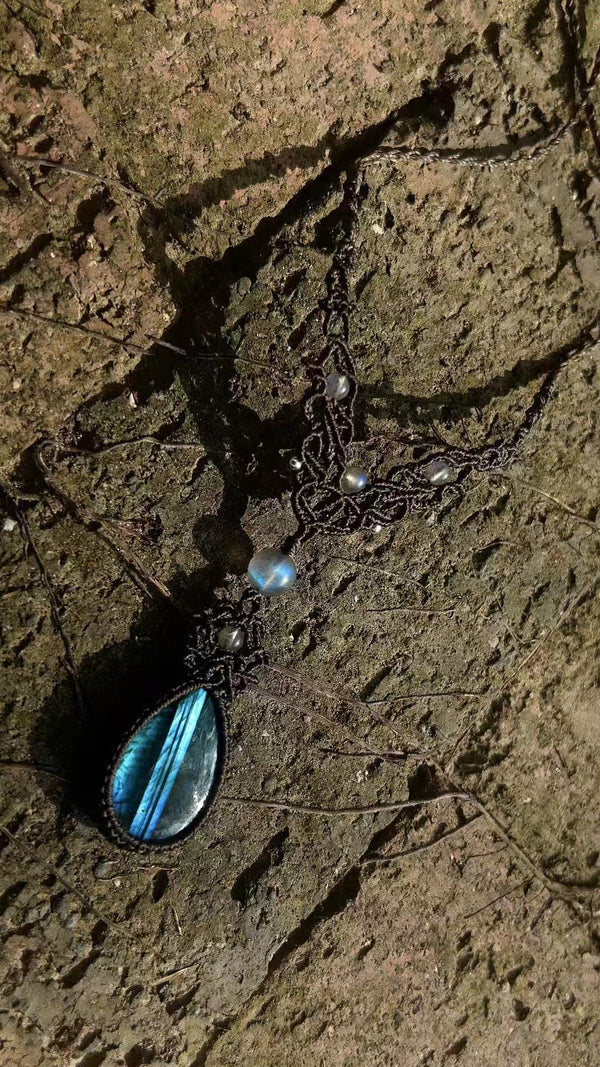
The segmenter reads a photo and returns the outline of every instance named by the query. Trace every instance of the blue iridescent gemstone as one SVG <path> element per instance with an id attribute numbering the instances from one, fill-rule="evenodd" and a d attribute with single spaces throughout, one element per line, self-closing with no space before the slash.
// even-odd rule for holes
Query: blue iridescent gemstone
<path id="1" fill-rule="evenodd" d="M 266 596 L 275 596 L 285 592 L 295 584 L 296 578 L 296 568 L 292 558 L 274 547 L 258 551 L 252 558 L 247 571 L 250 583 L 256 590 Z"/>
<path id="2" fill-rule="evenodd" d="M 199 688 L 158 711 L 145 722 L 124 747 L 110 784 L 110 796 L 114 818 L 122 829 L 136 840 L 150 844 L 164 845 L 181 836 L 200 815 L 211 799 L 224 756 L 224 740 L 220 708 L 204 688 Z"/>

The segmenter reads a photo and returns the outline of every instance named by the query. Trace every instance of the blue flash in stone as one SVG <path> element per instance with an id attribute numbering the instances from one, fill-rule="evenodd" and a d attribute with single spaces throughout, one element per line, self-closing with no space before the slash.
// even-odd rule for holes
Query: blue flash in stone
<path id="1" fill-rule="evenodd" d="M 248 567 L 248 575 L 250 583 L 256 590 L 266 596 L 275 596 L 287 591 L 296 583 L 296 569 L 292 558 L 274 547 L 258 551 L 252 558 Z"/>
<path id="2" fill-rule="evenodd" d="M 176 703 L 160 710 L 145 723 L 128 743 L 117 766 L 112 783 L 112 800 L 115 817 L 126 832 L 139 841 L 164 844 L 181 834 L 201 812 L 207 801 L 217 773 L 221 746 L 216 705 L 205 689 L 199 688 Z"/>

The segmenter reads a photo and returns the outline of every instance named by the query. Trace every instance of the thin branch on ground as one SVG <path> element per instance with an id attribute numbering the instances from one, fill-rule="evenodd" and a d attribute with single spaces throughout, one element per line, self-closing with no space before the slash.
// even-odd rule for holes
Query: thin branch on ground
<path id="1" fill-rule="evenodd" d="M 189 351 L 157 338 L 147 335 L 148 344 L 144 346 L 132 341 L 75 323 L 43 315 L 32 310 L 4 305 L 0 305 L 0 312 L 27 319 L 33 319 L 54 327 L 72 330 L 119 346 L 137 353 L 147 354 L 148 347 L 158 346 L 195 361 L 223 361 L 231 363 L 239 362 L 259 367 L 281 375 L 291 381 L 307 382 L 305 378 L 289 375 L 281 368 L 266 362 L 248 358 L 233 352 L 227 354 L 208 351 Z"/>
<path id="2" fill-rule="evenodd" d="M 63 783 L 68 783 L 68 779 L 49 768 L 43 766 L 30 761 L 18 761 L 6 759 L 0 759 L 0 769 L 16 772 L 29 772 L 42 774 L 46 776 L 51 777 Z"/>
<path id="3" fill-rule="evenodd" d="M 518 676 L 521 672 L 538 653 L 554 633 L 558 631 L 580 604 L 595 592 L 596 587 L 600 584 L 600 574 L 595 576 L 591 580 L 571 603 L 567 603 L 559 615 L 553 626 L 542 634 L 542 636 L 508 676 L 500 687 L 492 692 L 475 694 L 482 697 L 486 696 L 491 700 L 501 697 L 510 685 Z M 470 723 L 466 726 L 452 746 L 450 753 L 443 761 L 445 766 L 449 766 L 453 760 L 460 745 L 465 738 L 474 728 L 474 724 Z"/>
<path id="4" fill-rule="evenodd" d="M 526 886 L 531 884 L 531 878 L 525 878 L 516 885 L 508 889 L 503 893 L 471 912 L 462 917 L 463 921 L 472 918 Z"/>
<path id="5" fill-rule="evenodd" d="M 402 694 L 379 699 L 366 701 L 366 706 L 370 709 L 377 705 L 390 704 L 404 701 L 423 700 L 435 698 L 460 697 L 481 697 L 492 696 L 494 695 L 484 691 L 454 690 L 444 690 L 440 691 L 431 691 Z"/>
<path id="6" fill-rule="evenodd" d="M 91 511 L 84 505 L 76 502 L 58 485 L 42 453 L 47 447 L 57 448 L 54 442 L 45 440 L 36 447 L 34 454 L 36 462 L 48 489 L 63 505 L 71 517 L 86 529 L 94 534 L 110 548 L 126 571 L 131 580 L 148 596 L 168 604 L 184 615 L 189 616 L 193 614 L 192 610 L 180 603 L 161 580 L 154 577 L 132 551 L 114 538 L 110 528 L 115 526 L 114 520 L 108 520 Z"/>
<path id="7" fill-rule="evenodd" d="M 64 887 L 69 892 L 78 898 L 83 905 L 109 927 L 114 929 L 119 925 L 103 914 L 91 900 L 80 890 L 66 879 L 51 862 L 43 860 L 44 864 Z M 26 845 L 4 825 L 0 825 L 0 833 L 4 834 L 23 854 L 40 863 L 38 852 Z M 133 937 L 124 930 L 119 929 L 119 933 L 127 937 Z"/>
<path id="8" fill-rule="evenodd" d="M 419 799 L 373 805 L 330 808 L 297 803 L 285 800 L 264 800 L 259 798 L 245 797 L 224 796 L 220 798 L 227 803 L 256 807 L 302 814 L 310 814 L 326 816 L 352 816 L 370 814 L 383 814 L 412 809 L 425 805 L 451 799 L 467 801 L 472 798 L 468 793 L 461 791 L 448 791 L 431 796 L 426 796 Z"/>
<path id="9" fill-rule="evenodd" d="M 355 697 L 333 692 L 325 688 L 306 681 L 301 675 L 289 668 L 276 664 L 264 664 L 271 671 L 303 686 L 307 689 L 327 699 L 355 708 L 368 714 L 396 736 L 401 737 L 400 733 L 394 725 L 376 711 L 374 711 L 370 702 L 362 701 Z"/>
<path id="10" fill-rule="evenodd" d="M 427 760 L 427 754 L 411 750 L 395 751 L 372 749 L 364 750 L 364 739 L 350 730 L 343 724 L 311 708 L 303 707 L 282 694 L 277 693 L 253 683 L 247 683 L 245 693 L 272 700 L 292 710 L 299 719 L 313 718 L 332 728 L 344 736 L 346 740 L 355 745 L 363 746 L 359 752 L 345 752 L 337 750 L 321 749 L 324 753 L 335 756 L 343 756 L 359 758 L 370 757 L 400 762 L 410 758 Z M 396 732 L 386 720 L 379 718 L 383 725 L 389 726 L 396 735 Z"/>
<path id="11" fill-rule="evenodd" d="M 426 852 L 434 848 L 439 844 L 456 835 L 475 822 L 483 817 L 481 812 L 467 820 L 462 824 L 451 829 L 442 834 L 438 837 L 422 845 L 416 846 L 399 852 L 384 854 L 386 853 L 374 853 L 365 857 L 361 860 L 361 864 L 372 863 L 382 864 L 402 859 Z"/>
<path id="12" fill-rule="evenodd" d="M 386 613 L 407 614 L 421 614 L 430 616 L 437 615 L 452 615 L 457 614 L 458 610 L 456 607 L 440 608 L 415 607 L 397 606 L 390 606 L 379 608 L 366 608 L 366 613 L 373 613 L 382 614 Z"/>
<path id="13" fill-rule="evenodd" d="M 67 320 L 53 318 L 31 310 L 12 306 L 0 305 L 0 313 L 10 314 L 17 317 L 39 321 L 53 327 L 67 329 L 105 341 L 135 352 L 145 354 L 148 350 L 148 345 L 155 345 L 166 348 L 182 356 L 189 356 L 192 354 L 185 350 L 154 337 L 146 335 L 147 345 L 142 345 L 113 334 L 109 334 L 100 330 L 96 330 L 78 323 L 74 323 Z M 208 356 L 214 353 L 207 353 Z"/>
<path id="14" fill-rule="evenodd" d="M 152 981 L 146 984 L 146 988 L 151 989 L 155 988 L 167 983 L 171 982 L 190 970 L 198 966 L 201 961 L 199 960 L 175 970 L 167 973 Z M 178 931 L 181 935 L 182 931 L 178 923 Z"/>
<path id="15" fill-rule="evenodd" d="M 56 441 L 57 454 L 64 456 L 93 456 L 100 455 L 129 446 L 140 444 L 146 444 L 156 446 L 165 451 L 175 451 L 179 450 L 200 451 L 208 457 L 215 456 L 229 457 L 234 456 L 242 457 L 247 460 L 249 453 L 244 453 L 229 449 L 217 449 L 208 447 L 200 441 L 169 441 L 152 434 L 148 434 L 130 438 L 125 438 L 114 441 L 102 443 L 96 446 L 88 447 L 79 447 L 75 445 L 63 445 Z"/>
<path id="16" fill-rule="evenodd" d="M 568 620 L 576 609 L 590 596 L 594 594 L 600 582 L 600 574 L 597 574 L 572 601 L 564 606 L 552 627 L 543 633 L 540 639 L 509 675 L 495 695 L 501 695 L 512 682 L 531 661 L 548 641 Z"/>
<path id="17" fill-rule="evenodd" d="M 581 523 L 593 530 L 596 535 L 600 535 L 600 528 L 597 523 L 584 517 L 563 501 L 532 484 L 515 476 L 498 472 L 494 475 L 506 482 L 515 484 L 530 491 L 535 493 L 578 520 Z"/>
<path id="18" fill-rule="evenodd" d="M 125 447 L 138 444 L 147 444 L 161 448 L 168 451 L 183 450 L 200 450 L 208 454 L 213 450 L 207 450 L 201 442 L 171 442 L 165 441 L 154 435 L 143 435 L 138 437 L 126 438 L 101 444 L 95 447 L 82 448 L 82 447 L 58 445 L 57 449 L 60 455 L 101 455 Z M 218 453 L 226 456 L 233 453 L 223 450 Z"/>
<path id="19" fill-rule="evenodd" d="M 317 719 L 340 733 L 349 741 L 354 744 L 364 745 L 364 741 L 342 724 L 320 712 L 299 705 L 282 695 L 271 691 L 253 683 L 248 683 L 244 692 L 272 700 L 291 709 L 297 716 L 303 720 L 309 717 Z"/>
<path id="20" fill-rule="evenodd" d="M 290 668 L 284 667 L 278 664 L 271 663 L 266 665 L 269 670 L 283 677 L 300 684 L 307 689 L 335 702 L 353 706 L 363 711 L 370 709 L 367 703 L 354 696 L 334 692 L 324 687 L 311 682 L 307 682 L 302 676 Z"/>
<path id="21" fill-rule="evenodd" d="M 471 791 L 457 789 L 450 782 L 450 788 L 444 792 L 415 800 L 374 805 L 329 808 L 305 804 L 284 800 L 264 800 L 259 798 L 226 796 L 222 798 L 225 802 L 303 814 L 310 814 L 326 816 L 350 816 L 366 814 L 380 814 L 417 808 L 423 804 L 435 803 L 447 799 L 454 799 L 473 804 L 484 818 L 495 835 L 501 839 L 511 852 L 516 860 L 528 873 L 528 881 L 533 878 L 546 887 L 550 893 L 566 902 L 580 915 L 580 906 L 574 888 L 548 877 L 517 843 L 482 801 Z M 428 761 L 443 779 L 448 779 L 444 768 L 429 756 Z M 579 891 L 593 891 L 597 887 L 584 885 L 575 887 Z M 363 758 L 374 758 L 370 752 L 363 754 Z"/>
<path id="22" fill-rule="evenodd" d="M 115 177 L 104 176 L 47 158 L 23 156 L 15 156 L 15 161 L 25 166 L 40 168 L 44 167 L 109 186 L 119 187 L 133 197 L 146 203 L 158 210 L 167 210 L 182 222 L 187 225 L 189 221 L 158 202 L 151 196 L 133 188 Z"/>
<path id="23" fill-rule="evenodd" d="M 176 211 L 167 203 L 162 203 L 155 198 L 132 187 L 115 177 L 104 176 L 67 164 L 42 157 L 12 156 L 14 160 L 27 168 L 36 168 L 45 167 L 106 186 L 108 188 L 120 188 L 134 199 L 151 207 L 154 211 L 168 215 L 186 229 L 190 226 L 193 221 Z M 172 237 L 186 250 L 191 250 L 180 234 L 175 232 Z M 35 187 L 31 182 L 31 188 L 35 191 Z"/>
<path id="24" fill-rule="evenodd" d="M 401 751 L 387 750 L 365 749 L 361 751 L 349 751 L 322 748 L 318 749 L 324 754 L 337 758 L 363 758 L 373 759 L 378 758 L 388 762 L 401 763 L 409 759 L 416 759 L 425 762 L 429 759 L 428 753 L 414 749 L 406 749 Z"/>
<path id="25" fill-rule="evenodd" d="M 72 684 L 76 701 L 82 716 L 84 712 L 84 700 L 82 688 L 70 641 L 62 622 L 60 615 L 60 604 L 51 579 L 43 559 L 38 549 L 29 524 L 13 493 L 12 488 L 5 478 L 0 474 L 0 487 L 4 494 L 10 509 L 19 526 L 26 549 L 30 551 L 36 564 L 43 584 L 45 588 L 53 624 L 62 642 L 65 653 L 65 665 Z"/>
<path id="26" fill-rule="evenodd" d="M 576 894 L 572 892 L 570 887 L 547 876 L 534 862 L 523 849 L 505 829 L 499 821 L 475 794 L 469 793 L 468 798 L 478 809 L 483 815 L 495 835 L 505 842 L 517 861 L 537 880 L 548 889 L 551 894 L 561 899 L 573 907 L 579 912 L 579 903 L 576 898 Z M 578 886 L 579 891 L 592 891 L 596 887 Z"/>

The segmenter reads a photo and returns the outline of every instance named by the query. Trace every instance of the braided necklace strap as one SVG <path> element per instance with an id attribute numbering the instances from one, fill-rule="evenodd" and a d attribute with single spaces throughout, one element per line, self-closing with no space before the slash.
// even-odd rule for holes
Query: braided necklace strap
<path id="1" fill-rule="evenodd" d="M 269 660 L 262 643 L 261 610 L 264 602 L 255 589 L 245 589 L 237 601 L 221 601 L 214 607 L 205 609 L 195 620 L 193 631 L 184 659 L 185 666 L 190 684 L 198 682 L 228 701 L 236 694 L 242 691 L 248 683 L 256 681 L 256 670 Z M 238 648 L 224 648 L 219 641 L 219 635 L 228 630 L 233 631 L 239 628 L 243 631 L 244 643 Z"/>

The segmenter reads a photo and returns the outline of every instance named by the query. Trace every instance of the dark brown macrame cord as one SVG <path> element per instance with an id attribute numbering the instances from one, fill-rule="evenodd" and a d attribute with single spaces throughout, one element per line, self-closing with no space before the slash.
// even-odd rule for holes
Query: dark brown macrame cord
<path id="1" fill-rule="evenodd" d="M 354 411 L 358 377 L 350 343 L 351 279 L 360 224 L 360 208 L 366 192 L 365 168 L 416 162 L 423 164 L 441 163 L 487 169 L 531 163 L 544 157 L 587 116 L 587 89 L 581 88 L 582 99 L 574 116 L 545 137 L 532 143 L 469 151 L 384 145 L 365 155 L 349 169 L 343 187 L 338 240 L 327 277 L 322 307 L 324 344 L 317 358 L 305 369 L 311 382 L 302 407 L 307 430 L 303 441 L 300 466 L 290 500 L 299 527 L 283 546 L 287 553 L 319 533 L 343 535 L 393 524 L 407 515 L 434 506 L 457 494 L 459 485 L 476 472 L 494 472 L 512 463 L 522 442 L 539 419 L 552 394 L 558 374 L 567 362 L 597 345 L 600 317 L 583 332 L 574 344 L 558 352 L 512 437 L 476 448 L 448 446 L 427 452 L 426 456 L 395 468 L 387 479 L 371 481 L 361 493 L 352 495 L 343 492 L 339 481 L 350 460 L 350 451 L 355 438 Z M 190 675 L 211 684 L 228 698 L 255 680 L 256 668 L 269 660 L 261 642 L 260 615 L 263 597 L 247 589 L 237 603 L 223 604 L 202 614 L 186 659 Z M 219 627 L 230 623 L 245 626 L 247 644 L 240 653 L 224 653 L 219 649 L 216 636 Z M 432 486 L 426 472 L 430 463 L 437 460 L 445 461 L 455 472 L 452 485 Z M 333 372 L 346 376 L 350 384 L 349 393 L 340 401 L 326 395 L 326 378 Z M 596 62 L 587 85 L 591 87 Z"/>

